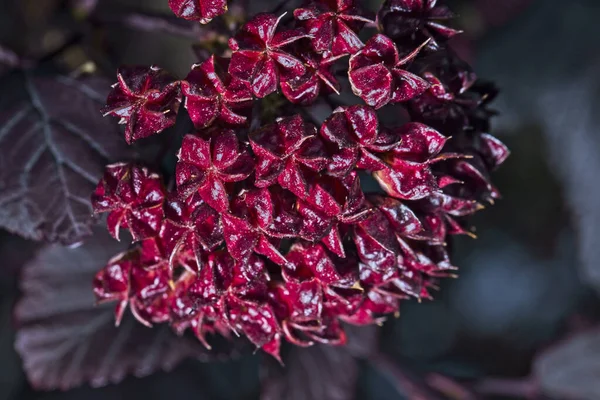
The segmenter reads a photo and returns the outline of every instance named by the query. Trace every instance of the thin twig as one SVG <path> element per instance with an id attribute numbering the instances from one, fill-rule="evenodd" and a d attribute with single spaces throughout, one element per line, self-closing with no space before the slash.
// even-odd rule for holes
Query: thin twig
<path id="1" fill-rule="evenodd" d="M 147 32 L 172 34 L 196 40 L 199 39 L 204 29 L 199 23 L 178 18 L 176 16 L 159 13 L 154 13 L 141 10 L 108 10 L 104 12 L 100 11 L 93 14 L 91 19 L 94 23 L 102 25 L 107 24 L 115 24 L 129 29 Z"/>

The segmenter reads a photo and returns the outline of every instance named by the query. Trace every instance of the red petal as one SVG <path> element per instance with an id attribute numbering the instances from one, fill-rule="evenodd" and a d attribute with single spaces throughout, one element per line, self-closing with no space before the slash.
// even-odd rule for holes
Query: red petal
<path id="1" fill-rule="evenodd" d="M 252 90 L 255 96 L 259 98 L 262 98 L 276 91 L 278 83 L 278 74 L 276 65 L 273 59 L 268 58 L 262 60 L 259 64 L 255 75 L 252 80 Z"/>
<path id="2" fill-rule="evenodd" d="M 395 80 L 394 88 L 391 100 L 392 103 L 402 102 L 410 100 L 423 94 L 430 86 L 428 82 L 422 78 L 405 70 L 395 69 L 394 68 L 393 73 Z"/>
<path id="3" fill-rule="evenodd" d="M 229 201 L 228 194 L 222 182 L 211 175 L 207 175 L 203 185 L 198 188 L 198 192 L 202 199 L 217 211 L 224 212 L 229 209 Z"/>
<path id="4" fill-rule="evenodd" d="M 353 93 L 364 100 L 367 104 L 377 109 L 385 105 L 391 100 L 392 96 L 393 78 L 391 72 L 382 64 L 374 64 L 355 70 L 350 70 L 349 75 L 350 82 L 352 86 Z"/>
<path id="5" fill-rule="evenodd" d="M 223 234 L 229 252 L 235 259 L 242 260 L 247 259 L 251 254 L 258 241 L 260 234 L 256 232 L 249 222 L 241 218 L 236 217 L 229 214 L 222 214 Z"/>

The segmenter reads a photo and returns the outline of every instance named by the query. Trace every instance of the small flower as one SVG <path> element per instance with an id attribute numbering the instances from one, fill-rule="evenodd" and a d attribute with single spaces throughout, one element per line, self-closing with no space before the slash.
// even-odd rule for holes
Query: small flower
<path id="1" fill-rule="evenodd" d="M 253 252 L 260 253 L 281 266 L 288 262 L 279 250 L 279 239 L 295 237 L 300 229 L 301 221 L 295 212 L 294 199 L 287 193 L 282 190 L 272 192 L 266 188 L 244 191 L 232 203 L 232 214 L 223 214 L 222 219 L 225 241 L 230 254 L 237 260 L 246 260 Z"/>
<path id="2" fill-rule="evenodd" d="M 120 228 L 130 229 L 134 242 L 158 235 L 163 216 L 163 203 L 165 196 L 165 191 L 159 175 L 151 172 L 145 168 L 123 163 L 119 163 L 107 166 L 104 176 L 98 185 L 92 197 L 92 203 L 95 213 L 109 212 L 107 223 L 110 234 L 116 239 L 119 239 Z"/>
<path id="3" fill-rule="evenodd" d="M 130 310 L 137 320 L 150 328 L 153 324 L 157 324 L 165 322 L 170 319 L 170 296 L 171 294 L 170 275 L 168 270 L 159 268 L 149 269 L 140 264 L 136 264 L 131 270 L 131 289 L 129 302 Z"/>
<path id="4" fill-rule="evenodd" d="M 279 341 L 280 331 L 278 322 L 272 309 L 268 304 L 258 304 L 251 302 L 241 300 L 233 296 L 229 296 L 226 300 L 226 306 L 228 318 L 230 324 L 236 332 L 244 333 L 253 344 L 258 348 L 264 348 L 269 349 L 269 345 L 273 346 L 272 341 Z M 279 358 L 279 346 L 275 345 L 274 349 L 270 351 L 277 358 Z"/>
<path id="5" fill-rule="evenodd" d="M 438 4 L 438 0 L 386 0 L 381 7 L 377 15 L 377 22 L 380 31 L 397 42 L 403 42 L 409 44 L 421 43 L 425 40 L 430 39 L 427 46 L 433 50 L 437 50 L 440 46 L 438 42 L 446 40 L 462 32 L 445 26 L 445 22 L 453 18 L 454 15 L 446 6 Z"/>
<path id="6" fill-rule="evenodd" d="M 166 322 L 170 316 L 169 312 L 170 280 L 168 270 L 157 268 L 148 269 L 141 261 L 139 247 L 126 253 L 119 254 L 109 261 L 107 265 L 97 273 L 94 282 L 94 292 L 98 301 L 118 301 L 115 312 L 116 316 L 116 325 L 120 324 L 125 310 L 128 304 L 135 318 L 145 325 L 150 327 L 154 323 Z"/>
<path id="7" fill-rule="evenodd" d="M 185 19 L 199 22 L 203 24 L 207 24 L 214 18 L 223 14 L 227 11 L 227 0 L 169 0 L 169 6 L 174 13 L 179 17 Z"/>
<path id="8" fill-rule="evenodd" d="M 267 13 L 257 15 L 242 27 L 236 36 L 229 41 L 230 48 L 234 51 L 229 68 L 229 72 L 232 77 L 249 82 L 253 93 L 257 98 L 262 98 L 276 91 L 279 83 L 280 71 L 292 76 L 302 76 L 307 72 L 304 63 L 295 56 L 286 51 L 284 47 L 308 36 L 301 30 L 297 29 L 276 31 L 283 15 L 279 17 Z"/>
<path id="9" fill-rule="evenodd" d="M 251 157 L 247 150 L 240 144 L 234 131 L 217 129 L 213 132 L 214 136 L 206 140 L 198 136 L 190 135 L 185 135 L 179 154 L 179 160 L 176 167 L 176 178 L 178 194 L 186 198 L 197 192 L 204 201 L 216 210 L 220 212 L 226 211 L 229 207 L 229 197 L 224 183 L 241 181 L 249 177 L 253 170 L 254 165 Z"/>
<path id="10" fill-rule="evenodd" d="M 200 266 L 203 253 L 215 250 L 223 241 L 223 236 L 219 213 L 200 199 L 200 195 L 196 193 L 185 200 L 181 200 L 174 194 L 165 202 L 165 217 L 159 235 L 162 246 L 172 266 L 177 259 L 179 254 L 189 251 L 194 255 L 196 261 Z"/>
<path id="11" fill-rule="evenodd" d="M 253 97 L 248 82 L 230 78 L 227 72 L 228 62 L 213 55 L 204 63 L 194 65 L 185 80 L 181 82 L 182 91 L 185 97 L 185 106 L 196 128 L 201 129 L 209 126 L 219 119 L 229 125 L 242 125 L 246 123 L 248 110 L 251 106 Z"/>
<path id="12" fill-rule="evenodd" d="M 300 237 L 313 242 L 322 241 L 328 249 L 340 257 L 346 257 L 343 242 L 343 235 L 348 230 L 348 226 L 356 223 L 366 217 L 370 210 L 365 206 L 364 197 L 357 174 L 353 172 L 341 180 L 333 177 L 322 178 L 314 184 L 310 194 L 304 201 L 298 200 L 298 211 L 303 217 L 303 223 Z"/>
<path id="13" fill-rule="evenodd" d="M 364 46 L 357 34 L 366 23 L 373 23 L 373 21 L 365 17 L 355 4 L 354 0 L 318 0 L 311 3 L 305 8 L 299 8 L 294 11 L 295 18 L 302 22 L 311 38 L 312 47 L 316 53 L 324 53 L 324 58 L 336 57 L 341 55 L 354 54 Z"/>
<path id="14" fill-rule="evenodd" d="M 378 171 L 374 175 L 384 190 L 390 195 L 397 198 L 407 200 L 417 200 L 427 197 L 440 190 L 437 180 L 431 168 L 432 164 L 450 158 L 460 156 L 452 154 L 437 156 L 448 139 L 436 131 L 421 123 L 408 123 L 397 130 L 396 134 L 400 137 L 400 143 L 386 158 L 387 167 Z"/>
<path id="15" fill-rule="evenodd" d="M 334 57 L 326 59 L 321 55 L 315 54 L 309 51 L 301 50 L 300 53 L 306 69 L 306 73 L 301 76 L 294 74 L 281 73 L 281 90 L 285 97 L 291 102 L 296 104 L 307 105 L 312 103 L 317 99 L 319 95 L 333 92 L 340 94 L 340 86 L 335 77 L 331 71 L 332 65 L 340 58 Z"/>
<path id="16" fill-rule="evenodd" d="M 117 301 L 115 312 L 116 318 L 116 326 L 120 324 L 128 303 L 130 290 L 130 273 L 134 265 L 139 264 L 139 252 L 135 251 L 118 254 L 109 261 L 107 265 L 96 274 L 93 283 L 94 294 L 99 302 Z"/>
<path id="17" fill-rule="evenodd" d="M 181 100 L 181 94 L 179 83 L 166 72 L 156 66 L 148 67 L 135 66 L 133 67 L 121 67 L 117 74 L 118 81 L 114 86 L 107 99 L 107 104 L 102 110 L 103 114 L 120 118 L 120 123 L 126 125 L 125 135 L 126 141 L 130 144 L 134 141 L 154 135 L 174 125 L 177 115 Z"/>
<path id="18" fill-rule="evenodd" d="M 416 75 L 400 68 L 416 57 L 424 44 L 400 59 L 395 43 L 384 35 L 378 34 L 370 39 L 362 49 L 350 58 L 349 78 L 354 94 L 361 98 L 369 105 L 377 109 L 389 103 L 395 103 L 407 101 L 421 95 L 429 86 L 428 82 Z"/>
<path id="19" fill-rule="evenodd" d="M 306 197 L 308 193 L 307 171 L 313 171 L 318 172 L 324 168 L 328 161 L 327 155 L 313 125 L 305 123 L 300 116 L 296 115 L 288 118 L 278 118 L 275 124 L 268 125 L 257 131 L 252 132 L 249 137 L 252 148 L 258 161 L 256 165 L 256 187 L 263 187 L 269 186 L 277 182 L 284 188 L 289 190 L 301 198 Z"/>
<path id="20" fill-rule="evenodd" d="M 356 105 L 358 106 L 338 107 L 329 118 L 325 120 L 320 130 L 321 136 L 337 146 L 338 151 L 329 167 L 329 173 L 338 176 L 344 176 L 355 168 L 377 171 L 387 166 L 375 153 L 381 153 L 390 151 L 399 144 L 399 138 L 395 136 L 388 130 L 380 130 L 377 116 L 374 110 L 369 106 Z"/>

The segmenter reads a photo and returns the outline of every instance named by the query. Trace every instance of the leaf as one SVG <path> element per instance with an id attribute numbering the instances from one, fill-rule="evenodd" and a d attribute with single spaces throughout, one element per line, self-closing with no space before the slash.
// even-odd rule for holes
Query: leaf
<path id="1" fill-rule="evenodd" d="M 126 147 L 118 128 L 112 120 L 103 118 L 98 110 L 104 102 L 110 85 L 106 80 L 93 77 L 78 79 L 61 76 L 34 76 L 26 72 L 19 78 L 17 74 L 8 76 L 0 89 L 3 93 L 15 93 L 12 97 L 3 96 L 0 106 L 0 226 L 29 239 L 55 241 L 71 245 L 91 233 L 92 211 L 89 197 L 102 174 L 104 166 L 110 162 L 122 159 L 126 153 Z"/>
<path id="2" fill-rule="evenodd" d="M 346 400 L 353 399 L 356 387 L 356 382 L 358 375 L 358 363 L 346 348 L 342 346 L 320 345 L 305 348 L 294 346 L 283 359 L 285 367 L 280 366 L 273 360 L 268 359 L 263 362 L 263 368 L 261 400 L 278 400 L 282 399 L 291 400 Z"/>
<path id="3" fill-rule="evenodd" d="M 261 400 L 270 400 L 281 399 L 292 400 L 313 399 L 326 400 L 341 400 L 354 399 L 359 369 L 357 358 L 365 358 L 377 352 L 379 331 L 378 326 L 366 326 L 362 327 L 345 324 L 344 329 L 347 336 L 347 342 L 345 346 L 337 346 L 317 344 L 311 347 L 305 348 L 294 346 L 283 358 L 284 368 L 271 358 L 264 358 L 262 366 L 262 387 Z"/>
<path id="4" fill-rule="evenodd" d="M 92 286 L 93 276 L 110 257 L 125 248 L 103 232 L 97 234 L 80 248 L 72 249 L 56 245 L 48 245 L 25 267 L 21 283 L 22 296 L 16 307 L 15 314 L 18 328 L 15 347 L 22 358 L 28 379 L 35 388 L 47 390 L 59 388 L 65 390 L 87 383 L 95 387 L 122 381 L 128 373 L 139 377 L 148 375 L 160 370 L 171 370 L 183 360 L 192 357 L 204 361 L 224 358 L 236 354 L 240 348 L 234 343 L 223 345 L 213 342 L 213 349 L 210 353 L 196 339 L 186 336 L 178 337 L 165 325 L 147 328 L 135 321 L 131 315 L 126 316 L 119 329 L 114 326 L 114 304 L 95 307 Z"/>
<path id="5" fill-rule="evenodd" d="M 533 370 L 544 393 L 558 398 L 581 399 L 596 399 L 600 398 L 600 352 L 600 331 L 596 329 L 587 332 L 581 333 L 550 349 L 538 356 L 534 363 Z"/>

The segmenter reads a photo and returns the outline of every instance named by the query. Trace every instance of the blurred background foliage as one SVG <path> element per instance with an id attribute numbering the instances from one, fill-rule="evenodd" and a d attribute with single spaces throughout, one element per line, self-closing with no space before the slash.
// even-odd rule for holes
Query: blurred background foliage
<path id="1" fill-rule="evenodd" d="M 527 395 L 536 357 L 559 340 L 592 328 L 600 316 L 600 302 L 594 287 L 600 288 L 600 50 L 598 46 L 600 3 L 596 0 L 456 0 L 447 2 L 460 15 L 456 23 L 467 32 L 452 43 L 458 52 L 472 64 L 480 77 L 494 81 L 502 91 L 494 106 L 500 115 L 494 120 L 493 133 L 507 144 L 513 154 L 493 177 L 504 198 L 475 217 L 478 239 L 458 238 L 453 242 L 454 264 L 460 267 L 460 278 L 443 281 L 434 302 L 404 302 L 400 318 L 384 323 L 381 348 L 398 363 L 427 374 L 434 372 L 475 383 L 484 379 L 483 398 L 520 398 Z M 80 43 L 61 53 L 58 60 L 65 69 L 75 69 L 91 57 L 101 72 L 112 77 L 118 63 L 158 64 L 182 77 L 197 58 L 190 49 L 195 40 L 161 33 L 136 31 L 115 24 L 108 29 L 82 22 L 86 13 L 86 1 L 78 0 L 75 14 L 64 0 L 0 0 L 0 42 L 20 54 L 36 59 L 74 40 Z M 121 384 L 93 390 L 86 387 L 67 392 L 38 393 L 28 386 L 19 359 L 13 348 L 14 328 L 11 324 L 11 308 L 18 293 L 16 283 L 20 268 L 34 253 L 38 246 L 2 232 L 0 236 L 0 399 L 116 399 L 135 398 L 254 399 L 259 397 L 258 355 L 224 363 L 202 364 L 190 360 L 169 374 L 161 373 L 145 379 L 130 378 Z M 395 380 L 366 364 L 361 371 L 357 399 L 401 399 Z M 100 10 L 125 9 L 169 12 L 166 0 L 100 0 Z M 584 353 L 600 372 L 600 346 L 596 344 Z M 594 392 L 579 392 L 577 398 L 600 398 L 599 388 Z M 508 380 L 504 390 L 486 377 Z M 252 0 L 250 9 L 263 10 L 265 4 Z M 579 363 L 584 355 L 572 355 Z M 369 0 L 374 10 L 377 0 Z"/>

